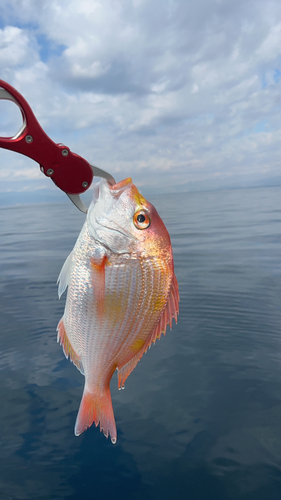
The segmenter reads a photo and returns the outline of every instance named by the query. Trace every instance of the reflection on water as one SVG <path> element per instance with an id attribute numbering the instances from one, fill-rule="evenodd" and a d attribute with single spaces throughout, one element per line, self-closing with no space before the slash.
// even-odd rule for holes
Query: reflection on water
<path id="1" fill-rule="evenodd" d="M 1 310 L 0 365 L 1 380 L 0 393 L 0 499 L 86 499 L 99 498 L 131 499 L 262 500 L 281 499 L 281 371 L 280 298 L 281 188 L 259 189 L 171 195 L 152 199 L 170 231 L 181 298 L 178 325 L 147 353 L 127 381 L 125 391 L 117 391 L 117 377 L 112 380 L 112 395 L 118 433 L 117 445 L 113 446 L 93 427 L 78 438 L 74 436 L 73 429 L 83 387 L 83 377 L 65 358 L 56 341 L 56 326 L 63 312 L 64 301 L 57 298 L 56 280 L 62 265 L 76 239 L 85 218 L 71 204 L 0 208 L 0 306 Z"/>

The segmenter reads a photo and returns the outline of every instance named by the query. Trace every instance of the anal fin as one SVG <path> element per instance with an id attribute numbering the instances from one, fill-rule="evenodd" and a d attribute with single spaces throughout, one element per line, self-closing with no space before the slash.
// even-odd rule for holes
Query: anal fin
<path id="1" fill-rule="evenodd" d="M 63 351 L 67 359 L 69 358 L 82 374 L 84 375 L 84 371 L 83 366 L 81 359 L 77 354 L 73 348 L 67 336 L 63 320 L 63 318 L 62 318 L 59 323 L 57 329 L 58 334 L 57 337 L 57 342 L 59 342 L 61 346 L 62 344 Z"/>

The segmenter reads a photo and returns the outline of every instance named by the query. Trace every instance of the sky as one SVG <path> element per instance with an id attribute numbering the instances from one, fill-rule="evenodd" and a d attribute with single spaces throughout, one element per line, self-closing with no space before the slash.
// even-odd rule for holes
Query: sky
<path id="1" fill-rule="evenodd" d="M 0 78 L 14 86 L 28 101 L 41 125 L 54 142 L 66 144 L 74 152 L 113 175 L 117 182 L 129 176 L 142 191 L 158 193 L 281 184 L 281 0 L 266 1 L 249 0 L 105 0 L 1 0 L 0 27 Z M 56 198 L 63 195 L 40 171 L 37 163 L 16 153 L 0 149 L 0 201 L 25 198 L 42 200 Z M 21 116 L 17 106 L 10 102 L 0 100 L 0 136 L 13 136 L 21 126 Z"/>

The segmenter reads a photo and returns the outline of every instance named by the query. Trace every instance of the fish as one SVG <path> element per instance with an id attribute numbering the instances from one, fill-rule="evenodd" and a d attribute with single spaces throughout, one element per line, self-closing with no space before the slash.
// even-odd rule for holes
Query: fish
<path id="1" fill-rule="evenodd" d="M 172 329 L 172 318 L 176 323 L 179 310 L 179 293 L 177 279 L 174 272 L 174 263 L 170 236 L 155 207 L 144 198 L 133 183 L 130 177 L 111 186 L 104 178 L 94 186 L 93 199 L 89 207 L 84 225 L 72 251 L 66 260 L 58 277 L 58 293 L 60 297 L 67 288 L 67 295 L 64 313 L 57 327 L 57 340 L 62 346 L 64 353 L 85 377 L 84 389 L 75 425 L 74 433 L 78 436 L 94 423 L 96 427 L 100 424 L 100 429 L 106 437 L 110 436 L 112 443 L 116 443 L 117 434 L 110 389 L 110 381 L 115 371 L 118 370 L 118 389 L 123 388 L 126 380 L 148 348 L 165 333 L 168 323 Z"/>

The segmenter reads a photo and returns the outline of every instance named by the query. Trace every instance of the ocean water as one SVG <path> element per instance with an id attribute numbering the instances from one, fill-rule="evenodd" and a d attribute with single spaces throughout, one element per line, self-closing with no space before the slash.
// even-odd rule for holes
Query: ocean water
<path id="1" fill-rule="evenodd" d="M 0 498 L 6 500 L 94 499 L 135 500 L 280 500 L 281 496 L 281 229 L 281 187 L 160 196 L 151 198 L 166 224 L 171 236 L 181 299 L 178 323 L 147 352 L 126 382 L 125 390 L 117 391 L 117 377 L 113 377 L 111 389 L 118 434 L 117 444 L 113 445 L 93 426 L 78 438 L 74 436 L 73 429 L 85 379 L 65 357 L 56 340 L 56 326 L 63 313 L 65 296 L 58 301 L 56 280 L 63 262 L 72 248 L 84 221 L 84 215 L 66 200 L 65 204 L 34 205 L 0 209 Z"/>

